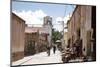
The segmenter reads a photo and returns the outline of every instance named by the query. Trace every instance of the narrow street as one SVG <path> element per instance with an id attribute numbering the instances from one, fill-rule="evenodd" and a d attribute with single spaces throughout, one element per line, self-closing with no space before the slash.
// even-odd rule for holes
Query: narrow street
<path id="1" fill-rule="evenodd" d="M 96 61 L 96 6 L 82 5 L 74 5 L 76 4 L 71 5 L 69 4 L 59 5 L 55 3 L 53 4 L 33 2 L 34 3 L 19 2 L 13 1 L 12 17 L 11 28 L 11 45 L 12 49 L 11 54 L 11 65 L 15 66 L 20 65 L 28 65 L 49 64 L 60 63 L 87 62 L 92 61 Z M 15 8 L 17 7 L 21 7 L 22 8 Z M 56 11 L 58 13 L 53 13 Z M 55 8 L 55 7 L 59 7 L 60 8 Z M 23 5 L 24 6 L 26 7 L 23 8 Z M 55 51 L 56 49 L 56 53 Z M 66 7 L 68 8 L 65 8 Z M 48 9 L 49 8 L 51 9 Z"/>
<path id="2" fill-rule="evenodd" d="M 23 59 L 13 62 L 12 65 L 23 65 L 36 64 L 40 64 L 53 63 L 62 63 L 61 58 L 61 52 L 58 50 L 57 49 L 55 54 L 53 53 L 53 49 L 51 49 L 50 52 L 50 56 L 48 56 L 46 52 L 41 52 L 41 53 L 30 56 L 24 57 Z"/>

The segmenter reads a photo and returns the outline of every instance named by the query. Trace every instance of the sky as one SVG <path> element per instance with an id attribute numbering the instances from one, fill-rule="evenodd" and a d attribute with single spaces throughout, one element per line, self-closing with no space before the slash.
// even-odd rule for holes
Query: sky
<path id="1" fill-rule="evenodd" d="M 12 1 L 12 12 L 19 16 L 20 17 L 27 22 L 25 23 L 28 24 L 36 24 L 33 26 L 41 26 L 42 23 L 43 25 L 43 17 L 47 16 L 51 16 L 53 20 L 52 21 L 53 27 L 57 30 L 62 31 L 63 28 L 61 23 L 58 23 L 58 21 L 64 21 L 64 23 L 66 23 L 68 19 L 69 19 L 75 8 L 75 5 L 68 5 L 54 4 L 40 3 L 28 2 L 16 1 Z"/>

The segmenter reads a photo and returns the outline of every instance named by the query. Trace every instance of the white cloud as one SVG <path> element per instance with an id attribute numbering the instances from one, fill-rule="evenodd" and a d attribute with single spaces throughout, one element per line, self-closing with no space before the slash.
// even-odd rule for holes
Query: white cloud
<path id="1" fill-rule="evenodd" d="M 67 22 L 70 18 L 72 14 L 69 14 L 63 18 L 64 23 L 68 23 Z"/>
<path id="2" fill-rule="evenodd" d="M 57 17 L 56 20 L 56 22 L 61 21 L 63 21 L 63 18 L 61 17 Z"/>
<path id="3" fill-rule="evenodd" d="M 57 30 L 62 31 L 63 29 L 62 24 L 57 22 L 60 21 L 64 21 L 64 27 L 66 27 L 66 24 L 67 22 L 70 18 L 72 14 L 70 14 L 64 17 L 65 18 L 61 17 L 57 17 L 55 20 L 55 23 L 53 23 L 58 25 L 54 25 L 54 28 Z"/>
<path id="4" fill-rule="evenodd" d="M 43 24 L 43 17 L 47 15 L 48 14 L 45 14 L 42 10 L 30 11 L 32 10 L 26 11 L 22 10 L 24 11 L 19 12 L 17 11 L 12 11 L 27 22 L 25 23 L 28 24 Z"/>
<path id="5" fill-rule="evenodd" d="M 70 19 L 71 15 L 71 14 L 68 15 L 63 18 L 64 17 L 57 17 L 56 19 L 56 23 L 59 21 L 64 21 L 64 23 L 68 23 L 66 22 Z"/>

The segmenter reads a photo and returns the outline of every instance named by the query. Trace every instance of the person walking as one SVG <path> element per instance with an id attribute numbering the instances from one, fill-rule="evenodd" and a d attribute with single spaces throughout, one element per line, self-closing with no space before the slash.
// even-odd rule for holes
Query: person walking
<path id="1" fill-rule="evenodd" d="M 55 44 L 53 47 L 53 52 L 55 55 L 56 48 Z"/>
<path id="2" fill-rule="evenodd" d="M 47 46 L 47 53 L 49 57 L 50 55 L 50 46 Z"/>

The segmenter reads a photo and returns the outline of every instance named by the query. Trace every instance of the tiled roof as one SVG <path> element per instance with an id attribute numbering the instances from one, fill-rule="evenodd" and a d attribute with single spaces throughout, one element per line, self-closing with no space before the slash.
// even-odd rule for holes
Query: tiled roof
<path id="1" fill-rule="evenodd" d="M 48 35 L 49 32 L 47 28 L 41 27 L 25 27 L 25 33 L 32 33 L 36 32 L 43 33 L 47 33 Z"/>

